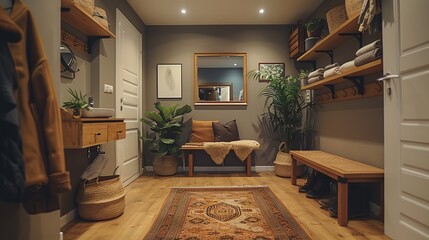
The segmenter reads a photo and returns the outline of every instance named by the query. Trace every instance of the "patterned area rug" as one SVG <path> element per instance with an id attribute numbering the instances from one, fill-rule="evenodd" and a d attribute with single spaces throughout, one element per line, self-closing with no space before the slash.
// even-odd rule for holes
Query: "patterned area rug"
<path id="1" fill-rule="evenodd" d="M 155 222 L 144 239 L 149 240 L 161 239 L 167 240 L 265 240 L 310 239 L 304 231 L 271 191 L 268 187 L 209 187 L 205 188 L 173 188 Z"/>

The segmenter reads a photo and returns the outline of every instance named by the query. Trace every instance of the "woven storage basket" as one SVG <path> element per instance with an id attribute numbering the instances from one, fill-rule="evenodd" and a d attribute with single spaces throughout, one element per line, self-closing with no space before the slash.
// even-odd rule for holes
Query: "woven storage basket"
<path id="1" fill-rule="evenodd" d="M 106 11 L 104 9 L 95 6 L 94 9 L 93 16 L 94 20 L 95 20 L 103 26 L 108 29 L 109 28 L 109 24 Z"/>
<path id="2" fill-rule="evenodd" d="M 78 210 L 81 218 L 89 220 L 104 220 L 114 218 L 119 216 L 123 213 L 125 206 L 125 195 L 123 187 L 118 175 L 114 175 L 110 176 L 101 176 L 95 179 L 89 180 L 91 181 L 82 182 L 77 194 Z"/>
<path id="3" fill-rule="evenodd" d="M 275 173 L 277 176 L 284 177 L 291 177 L 291 157 L 289 153 L 283 152 L 286 148 L 286 144 L 287 143 L 283 142 L 279 144 L 279 150 L 276 156 L 276 158 L 274 162 L 275 166 Z M 297 176 L 301 175 L 304 171 L 305 169 L 303 164 L 299 163 L 298 162 L 297 167 L 298 167 Z"/>
<path id="4" fill-rule="evenodd" d="M 79 8 L 80 8 L 84 11 L 89 15 L 91 16 L 93 15 L 94 7 L 94 0 L 73 0 L 75 4 L 79 6 Z"/>
<path id="5" fill-rule="evenodd" d="M 350 18 L 356 14 L 360 12 L 361 9 L 363 4 L 363 0 L 345 0 L 345 5 L 346 11 L 348 18 Z"/>
<path id="6" fill-rule="evenodd" d="M 348 19 L 347 16 L 346 10 L 344 5 L 340 5 L 329 10 L 326 14 L 326 18 L 328 26 L 329 31 L 330 33 L 334 32 L 336 28 L 337 28 Z"/>

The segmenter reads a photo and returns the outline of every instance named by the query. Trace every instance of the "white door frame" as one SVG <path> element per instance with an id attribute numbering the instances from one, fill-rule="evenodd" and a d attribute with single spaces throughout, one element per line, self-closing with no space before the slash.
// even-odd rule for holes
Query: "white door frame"
<path id="1" fill-rule="evenodd" d="M 115 105 L 117 117 L 122 117 L 117 115 L 120 111 L 121 104 L 120 95 L 118 89 L 118 85 L 121 84 L 121 69 L 120 60 L 125 57 L 120 47 L 123 42 L 123 37 L 119 31 L 121 28 L 122 21 L 129 21 L 122 12 L 118 9 L 116 9 L 116 62 L 115 66 L 116 70 L 116 84 Z M 143 97 L 142 85 L 143 81 L 142 80 L 143 76 L 142 67 L 142 37 L 140 33 L 140 51 L 139 62 L 141 63 L 139 67 L 140 77 L 139 84 L 139 98 L 138 119 L 142 118 L 142 101 Z M 138 144 L 138 150 L 139 172 L 138 176 L 133 177 L 124 181 L 123 183 L 125 186 L 134 180 L 143 173 L 142 165 L 142 143 L 139 139 Z M 120 166 L 118 159 L 121 159 L 121 154 L 123 154 L 123 148 L 120 144 L 116 144 L 116 167 Z M 138 134 L 141 135 L 142 125 L 140 121 L 138 121 Z M 133 26 L 134 30 L 136 28 Z M 125 122 L 127 121 L 125 118 Z"/>

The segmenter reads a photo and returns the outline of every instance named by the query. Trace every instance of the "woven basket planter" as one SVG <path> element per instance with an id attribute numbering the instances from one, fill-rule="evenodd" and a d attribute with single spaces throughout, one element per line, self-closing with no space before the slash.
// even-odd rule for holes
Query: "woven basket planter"
<path id="1" fill-rule="evenodd" d="M 328 26 L 329 32 L 329 33 L 333 33 L 338 27 L 348 19 L 347 16 L 346 10 L 344 5 L 340 5 L 329 10 L 326 14 L 326 18 Z"/>
<path id="2" fill-rule="evenodd" d="M 153 170 L 155 174 L 162 176 L 169 176 L 177 174 L 178 170 L 178 161 L 176 157 L 172 156 L 164 156 L 161 158 L 156 158 L 153 163 Z"/>
<path id="3" fill-rule="evenodd" d="M 81 183 L 76 199 L 78 203 L 78 211 L 81 218 L 89 220 L 105 220 L 114 218 L 120 216 L 123 212 L 125 208 L 125 195 L 123 187 L 118 175 L 113 175 L 111 176 L 101 176 L 95 179 Z"/>
<path id="4" fill-rule="evenodd" d="M 356 14 L 360 12 L 361 9 L 363 4 L 363 0 L 345 0 L 345 5 L 346 11 L 348 18 L 350 18 Z"/>
<path id="5" fill-rule="evenodd" d="M 291 170 L 292 168 L 290 163 L 276 162 L 275 160 L 274 165 L 275 163 L 275 173 L 277 176 L 284 177 L 291 177 Z M 305 165 L 298 163 L 297 166 L 297 177 L 301 176 L 305 171 Z"/>

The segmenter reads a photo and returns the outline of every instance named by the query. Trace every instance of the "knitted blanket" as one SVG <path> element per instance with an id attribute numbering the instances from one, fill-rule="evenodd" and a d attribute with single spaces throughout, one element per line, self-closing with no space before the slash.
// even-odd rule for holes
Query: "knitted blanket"
<path id="1" fill-rule="evenodd" d="M 237 140 L 239 141 L 223 142 L 204 142 L 203 145 L 204 149 L 210 156 L 213 161 L 218 165 L 222 163 L 224 159 L 231 149 L 233 149 L 238 158 L 242 161 L 246 160 L 248 156 L 255 148 L 259 148 L 260 144 L 256 141 L 252 140 Z"/>

